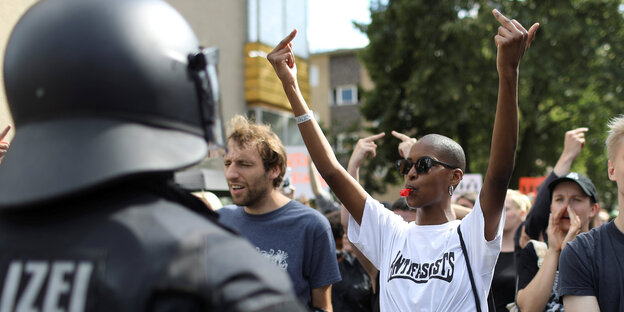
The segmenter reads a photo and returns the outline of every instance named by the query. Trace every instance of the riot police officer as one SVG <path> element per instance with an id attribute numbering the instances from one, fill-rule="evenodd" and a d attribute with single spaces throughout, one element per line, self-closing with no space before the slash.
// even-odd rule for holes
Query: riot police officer
<path id="1" fill-rule="evenodd" d="M 7 45 L 4 66 L 5 89 L 16 127 L 16 135 L 0 171 L 0 311 L 300 311 L 301 307 L 294 296 L 287 275 L 271 264 L 242 239 L 218 224 L 215 215 L 198 200 L 172 183 L 173 172 L 198 163 L 207 153 L 210 144 L 219 143 L 218 88 L 216 74 L 216 50 L 202 49 L 189 25 L 171 6 L 160 0 L 42 0 L 26 12 L 14 29 Z"/>

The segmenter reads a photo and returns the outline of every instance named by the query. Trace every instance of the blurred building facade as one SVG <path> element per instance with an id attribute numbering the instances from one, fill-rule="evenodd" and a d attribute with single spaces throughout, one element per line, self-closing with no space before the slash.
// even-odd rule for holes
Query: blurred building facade
<path id="1" fill-rule="evenodd" d="M 294 120 L 280 83 L 266 59 L 266 54 L 294 28 L 298 28 L 299 34 L 293 43 L 298 60 L 298 76 L 305 99 L 310 100 L 307 59 L 309 55 L 307 37 L 307 0 L 234 0 L 230 1 L 210 0 L 166 0 L 185 17 L 198 36 L 200 43 L 207 47 L 218 46 L 220 51 L 219 73 L 224 120 L 228 120 L 236 114 L 248 113 L 261 122 L 271 123 L 286 144 L 301 143 L 300 137 L 289 134 L 295 130 Z M 0 55 L 4 56 L 4 51 L 11 32 L 15 24 L 28 8 L 37 2 L 36 0 L 1 0 L 0 5 Z M 7 106 L 4 88 L 0 88 L 0 123 L 12 123 Z"/>
<path id="2" fill-rule="evenodd" d="M 366 130 L 372 123 L 365 120 L 360 112 L 361 105 L 365 100 L 363 93 L 374 88 L 374 84 L 370 78 L 366 69 L 358 58 L 359 49 L 345 49 L 311 54 L 309 60 L 311 105 L 317 113 L 322 127 L 326 130 L 340 163 L 346 168 L 352 150 L 358 139 L 370 135 Z M 385 194 L 374 194 L 375 198 L 381 201 L 393 202 L 398 196 L 400 185 L 388 185 Z"/>
<path id="3" fill-rule="evenodd" d="M 362 99 L 362 91 L 372 89 L 373 85 L 357 56 L 357 50 L 340 50 L 310 55 L 307 38 L 308 16 L 308 0 L 166 0 L 185 17 L 195 31 L 201 44 L 207 47 L 219 47 L 219 76 L 224 120 L 228 120 L 236 114 L 246 114 L 263 123 L 270 123 L 288 149 L 296 151 L 298 161 L 288 163 L 294 167 L 307 166 L 306 159 L 300 155 L 302 141 L 281 84 L 265 57 L 293 28 L 298 28 L 298 34 L 293 43 L 297 59 L 298 79 L 304 97 L 332 142 L 339 158 L 345 167 L 353 143 L 359 137 L 367 134 L 362 132 L 366 125 L 361 117 L 359 110 Z M 13 27 L 28 8 L 38 0 L 1 0 L 0 5 L 0 54 L 3 58 L 7 42 Z M 12 122 L 5 95 L 3 78 L 0 74 L 0 128 Z M 222 161 L 207 159 L 200 167 L 204 171 L 199 179 L 205 180 L 205 176 L 213 177 L 218 172 L 222 172 Z M 305 169 L 299 168 L 300 172 L 294 171 L 293 181 L 305 184 L 310 180 Z M 10 132 L 8 139 L 12 138 L 14 131 Z M 226 187 L 220 184 L 219 189 Z"/>

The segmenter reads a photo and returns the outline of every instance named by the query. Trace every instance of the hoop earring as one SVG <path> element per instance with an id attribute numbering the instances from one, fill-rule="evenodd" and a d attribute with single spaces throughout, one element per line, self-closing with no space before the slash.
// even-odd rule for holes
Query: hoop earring
<path id="1" fill-rule="evenodd" d="M 453 187 L 451 186 L 449 186 L 448 191 L 449 195 L 452 196 L 454 191 Z"/>

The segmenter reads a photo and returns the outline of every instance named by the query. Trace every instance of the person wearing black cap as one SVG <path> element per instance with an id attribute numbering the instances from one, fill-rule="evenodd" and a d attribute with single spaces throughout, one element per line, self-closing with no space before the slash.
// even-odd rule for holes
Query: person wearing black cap
<path id="1" fill-rule="evenodd" d="M 173 171 L 199 163 L 207 153 L 210 144 L 217 144 L 221 133 L 216 68 L 218 55 L 216 49 L 202 49 L 188 23 L 166 2 L 158 0 L 42 0 L 29 9 L 16 25 L 8 42 L 4 62 L 4 82 L 16 129 L 10 152 L 3 160 L 0 178 L 0 311 L 305 311 L 294 296 L 288 277 L 255 251 L 249 243 L 216 222 L 216 213 L 206 209 L 200 200 L 173 183 Z"/>
<path id="2" fill-rule="evenodd" d="M 575 238 L 579 233 L 588 231 L 591 219 L 599 210 L 597 193 L 595 187 L 589 178 L 579 173 L 571 172 L 554 180 L 547 186 L 551 196 L 551 211 L 547 231 L 548 243 L 547 247 L 539 248 L 543 243 L 531 240 L 525 249 L 530 252 L 524 252 L 519 256 L 517 265 L 518 287 L 517 304 L 521 311 L 563 311 L 563 304 L 561 300 L 557 283 L 559 274 L 558 267 L 559 257 L 566 244 Z M 540 256 L 540 250 L 544 250 L 546 255 Z"/>
<path id="3" fill-rule="evenodd" d="M 619 215 L 612 221 L 585 233 L 581 234 L 568 244 L 561 254 L 559 265 L 561 274 L 560 279 L 560 291 L 566 311 L 624 311 L 624 261 L 623 257 L 624 251 L 624 164 L 624 115 L 620 115 L 610 120 L 608 136 L 606 140 L 608 159 L 608 175 L 610 180 L 617 183 Z"/>

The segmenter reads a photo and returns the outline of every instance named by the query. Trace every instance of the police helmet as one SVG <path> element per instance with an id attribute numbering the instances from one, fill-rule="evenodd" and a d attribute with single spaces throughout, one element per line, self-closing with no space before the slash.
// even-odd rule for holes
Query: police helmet
<path id="1" fill-rule="evenodd" d="M 5 90 L 16 128 L 16 133 L 9 152 L 0 167 L 0 208 L 20 207 L 69 196 L 126 177 L 155 172 L 170 172 L 196 164 L 205 156 L 210 143 L 217 143 L 216 137 L 222 137 L 216 70 L 217 56 L 216 50 L 200 48 L 197 38 L 188 24 L 176 10 L 162 0 L 42 0 L 29 9 L 18 22 L 9 39 L 4 60 Z"/>

